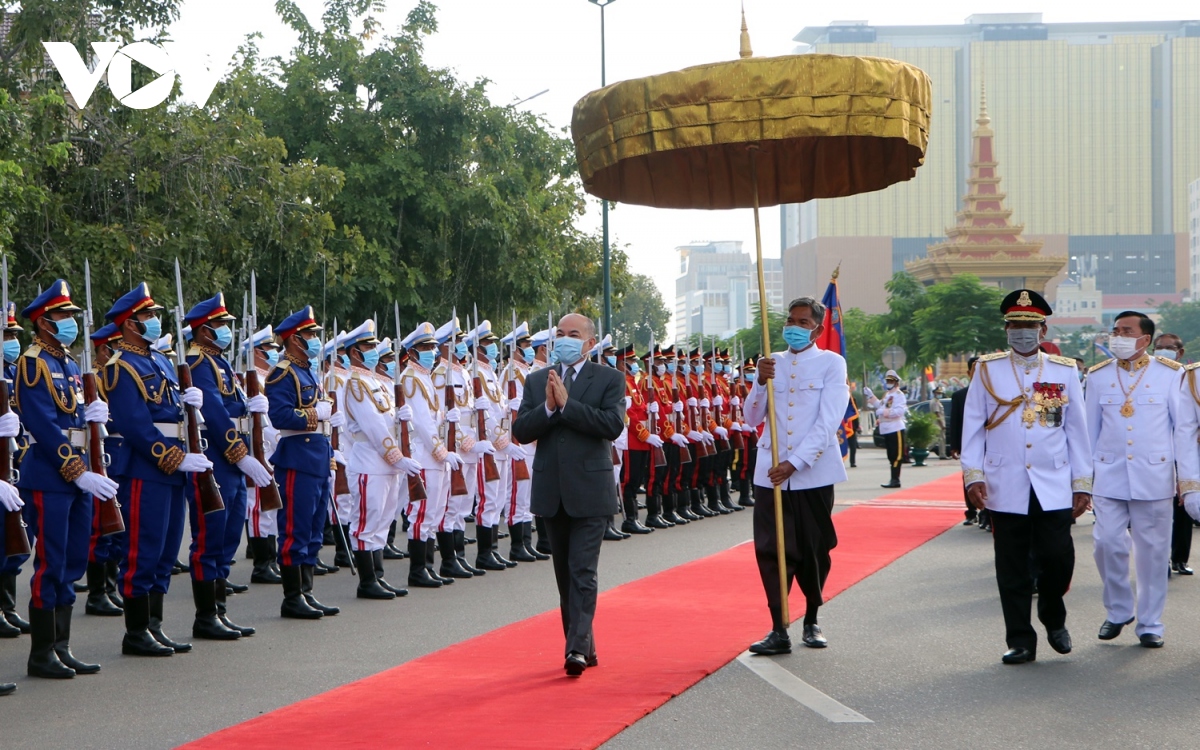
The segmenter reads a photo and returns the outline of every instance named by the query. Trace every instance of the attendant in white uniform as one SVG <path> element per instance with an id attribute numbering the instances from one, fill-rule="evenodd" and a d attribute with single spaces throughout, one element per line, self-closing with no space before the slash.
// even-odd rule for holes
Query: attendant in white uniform
<path id="1" fill-rule="evenodd" d="M 757 377 L 745 403 L 745 422 L 753 427 L 767 422 L 767 387 L 774 388 L 775 424 L 766 424 L 758 443 L 759 459 L 754 470 L 754 540 L 756 557 L 772 621 L 772 631 L 749 649 L 764 656 L 791 652 L 791 643 L 782 609 L 773 486 L 782 487 L 787 589 L 794 577 L 807 600 L 802 641 L 807 647 L 822 648 L 828 644 L 817 621 L 818 608 L 823 604 L 823 587 L 830 570 L 830 551 L 838 544 L 831 514 L 834 502 L 833 485 L 847 480 L 836 434 L 850 400 L 845 360 L 838 354 L 817 348 L 814 343 L 822 332 L 825 307 L 810 296 L 792 300 L 783 334 L 789 349 L 758 361 Z M 777 440 L 779 464 L 771 467 L 771 440 Z"/>
<path id="2" fill-rule="evenodd" d="M 887 455 L 891 469 L 891 477 L 889 483 L 880 485 L 885 488 L 901 488 L 900 479 L 901 466 L 905 453 L 903 432 L 906 427 L 907 403 L 906 396 L 900 388 L 900 378 L 894 370 L 888 370 L 885 375 L 887 390 L 883 398 L 877 398 L 870 389 L 866 389 L 868 397 L 867 406 L 875 411 L 880 434 L 885 440 Z"/>
<path id="3" fill-rule="evenodd" d="M 964 408 L 961 462 L 969 500 L 979 509 L 987 508 L 991 515 L 997 580 L 1009 649 L 1001 658 L 1004 664 L 1022 664 L 1036 659 L 1037 635 L 1031 623 L 1033 588 L 1031 553 L 1038 565 L 1038 618 L 1046 626 L 1048 643 L 1059 653 L 1068 653 L 1072 646 L 1066 623 L 1065 596 L 1073 574 L 1075 558 L 1071 529 L 1072 520 L 1090 508 L 1092 465 L 1082 391 L 1073 359 L 1043 353 L 1038 349 L 1051 308 L 1037 292 L 1018 289 L 1003 299 L 1001 307 L 1011 351 L 980 356 Z"/>
<path id="4" fill-rule="evenodd" d="M 280 584 L 282 580 L 278 572 L 276 539 L 277 523 L 277 510 L 265 511 L 261 509 L 259 487 L 248 488 L 249 495 L 247 507 L 248 545 L 253 562 L 251 583 L 270 584 Z M 268 326 L 253 334 L 244 347 L 253 351 L 253 362 L 260 384 L 265 384 L 268 373 L 279 361 L 280 349 L 274 338 L 272 326 Z M 267 415 L 263 415 L 264 452 L 267 457 L 273 455 L 279 438 L 279 431 L 272 426 Z"/>
<path id="5" fill-rule="evenodd" d="M 1164 357 L 1153 357 L 1146 352 L 1153 339 L 1155 324 L 1146 314 L 1127 310 L 1116 317 L 1108 347 L 1116 357 L 1091 368 L 1086 396 L 1088 426 L 1094 461 L 1094 558 L 1102 580 L 1106 619 L 1099 631 L 1100 640 L 1114 640 L 1135 618 L 1135 597 L 1130 581 L 1130 551 L 1136 557 L 1136 633 L 1144 647 L 1157 648 L 1164 644 L 1162 616 L 1166 601 L 1174 500 L 1176 489 L 1174 436 L 1179 413 L 1180 364 Z M 1195 441 L 1180 451 L 1195 451 Z"/>

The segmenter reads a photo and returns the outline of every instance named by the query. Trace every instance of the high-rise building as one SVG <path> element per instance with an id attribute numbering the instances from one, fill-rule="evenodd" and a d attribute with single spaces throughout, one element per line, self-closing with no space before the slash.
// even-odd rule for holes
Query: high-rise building
<path id="1" fill-rule="evenodd" d="M 1189 225 L 1189 261 L 1191 285 L 1190 290 L 1190 299 L 1194 301 L 1200 298 L 1200 177 L 1188 185 Z"/>
<path id="2" fill-rule="evenodd" d="M 742 251 L 742 241 L 695 242 L 675 248 L 680 255 L 680 276 L 676 279 L 675 342 L 681 342 L 696 334 L 726 337 L 734 332 L 754 325 L 756 321 L 752 312 L 759 299 L 757 269 L 749 253 Z M 764 259 L 764 274 L 770 309 L 779 310 L 783 305 L 783 281 L 782 264 L 779 259 Z"/>
<path id="3" fill-rule="evenodd" d="M 887 309 L 881 282 L 943 239 L 968 188 L 973 126 L 985 84 L 996 150 L 1003 157 L 1007 205 L 1025 226 L 1026 238 L 1043 243 L 1043 254 L 1070 256 L 1069 268 L 1046 288 L 1052 299 L 1057 282 L 1080 265 L 1098 264 L 1096 276 L 1101 292 L 1170 295 L 1189 287 L 1187 184 L 1200 174 L 1200 21 L 1043 23 L 1041 14 L 973 14 L 961 25 L 915 26 L 873 26 L 864 21 L 837 22 L 825 27 L 805 27 L 795 38 L 802 52 L 883 56 L 915 64 L 930 74 L 934 92 L 930 138 L 925 161 L 914 179 L 875 193 L 782 207 L 783 264 L 787 294 L 814 287 L 839 259 L 848 262 L 839 280 L 844 306 L 879 312 Z"/>

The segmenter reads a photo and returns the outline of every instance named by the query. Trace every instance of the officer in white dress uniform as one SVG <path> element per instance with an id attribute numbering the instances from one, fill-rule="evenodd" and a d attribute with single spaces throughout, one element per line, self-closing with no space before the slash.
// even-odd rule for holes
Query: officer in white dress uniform
<path id="1" fill-rule="evenodd" d="M 511 441 L 507 451 L 510 457 L 508 490 L 507 495 L 510 542 L 509 559 L 518 562 L 530 562 L 550 558 L 534 550 L 532 538 L 533 515 L 530 510 L 531 488 L 530 469 L 533 455 L 532 448 Z M 501 377 L 501 384 L 508 399 L 507 432 L 511 440 L 511 423 L 520 406 L 526 377 L 530 373 L 535 354 L 527 323 L 523 322 L 501 340 L 501 347 L 507 347 L 511 355 Z M 517 467 L 523 460 L 525 469 L 523 480 L 517 477 Z"/>
<path id="2" fill-rule="evenodd" d="M 1041 570 L 1038 579 L 1038 617 L 1047 629 L 1048 643 L 1060 654 L 1072 650 L 1063 598 L 1070 585 L 1075 559 L 1070 523 L 1090 506 L 1092 466 L 1082 392 L 1074 359 L 1042 353 L 1038 347 L 1052 309 L 1037 292 L 1017 289 L 1000 303 L 1011 351 L 980 356 L 964 408 L 961 460 L 969 499 L 978 508 L 988 508 L 992 519 L 996 573 L 1009 649 L 1001 658 L 1004 664 L 1022 664 L 1036 659 L 1037 635 L 1031 623 L 1033 578 L 1030 567 L 1031 550 Z"/>
<path id="3" fill-rule="evenodd" d="M 1099 631 L 1100 640 L 1113 640 L 1135 617 L 1135 600 L 1129 574 L 1131 548 L 1136 560 L 1136 633 L 1144 647 L 1155 648 L 1164 645 L 1162 616 L 1166 601 L 1174 500 L 1176 488 L 1174 436 L 1180 409 L 1180 364 L 1170 359 L 1150 356 L 1146 351 L 1153 339 L 1155 323 L 1142 313 L 1127 310 L 1115 318 L 1109 348 L 1116 357 L 1090 368 L 1086 398 L 1088 427 L 1094 461 L 1093 498 L 1096 520 L 1093 529 L 1095 561 L 1102 580 L 1106 619 Z M 1195 442 L 1180 452 L 1195 451 Z"/>
<path id="4" fill-rule="evenodd" d="M 500 515 L 509 503 L 511 476 L 508 450 L 511 444 L 507 415 L 507 398 L 493 369 L 499 361 L 499 338 L 492 330 L 490 321 L 484 320 L 466 337 L 474 362 L 466 372 L 473 399 L 472 425 L 475 429 L 477 442 L 472 450 L 478 457 L 474 476 L 467 477 L 468 485 L 474 480 L 477 493 L 476 519 L 477 555 L 475 566 L 487 570 L 500 570 L 518 564 L 498 553 Z M 497 477 L 489 481 L 487 477 L 487 459 L 484 454 L 492 455 Z M 480 383 L 479 395 L 475 397 L 474 380 L 478 376 Z M 482 415 L 483 429 L 479 424 Z"/>
<path id="5" fill-rule="evenodd" d="M 891 471 L 890 482 L 880 485 L 885 488 L 900 488 L 901 465 L 905 454 L 903 432 L 906 427 L 907 401 L 905 393 L 901 391 L 899 374 L 889 369 L 884 376 L 887 390 L 882 399 L 876 397 L 870 389 L 866 389 L 868 397 L 867 406 L 875 411 L 880 434 L 884 438 Z"/>
<path id="6" fill-rule="evenodd" d="M 764 656 L 791 652 L 791 642 L 782 615 L 773 486 L 782 488 L 788 589 L 794 576 L 807 600 L 802 643 L 811 648 L 823 648 L 828 644 L 817 622 L 817 610 L 823 602 L 822 590 L 830 569 L 830 551 L 838 544 L 831 516 L 834 499 L 833 485 L 847 480 L 836 435 L 850 400 L 845 361 L 840 355 L 817 348 L 814 343 L 821 334 L 825 307 L 810 296 L 792 300 L 783 334 L 789 349 L 759 361 L 755 382 L 745 401 L 745 422 L 754 427 L 767 421 L 767 382 L 774 389 L 775 425 L 766 425 L 758 442 L 758 460 L 753 477 L 755 497 L 753 524 L 756 557 L 772 620 L 772 631 L 749 649 Z M 778 435 L 779 466 L 770 466 L 771 442 Z"/>

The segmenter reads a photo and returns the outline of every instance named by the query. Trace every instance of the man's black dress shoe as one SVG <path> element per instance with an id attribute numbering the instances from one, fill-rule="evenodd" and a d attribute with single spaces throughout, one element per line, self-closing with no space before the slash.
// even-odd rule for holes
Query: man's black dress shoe
<path id="1" fill-rule="evenodd" d="M 1019 647 L 1010 649 L 1002 655 L 1002 663 L 1008 665 L 1013 665 L 1036 661 L 1036 655 L 1035 650 Z"/>
<path id="2" fill-rule="evenodd" d="M 802 641 L 805 646 L 811 648 L 823 648 L 827 647 L 828 643 L 821 630 L 820 626 L 816 624 L 805 625 L 803 631 Z"/>
<path id="3" fill-rule="evenodd" d="M 749 652 L 760 655 L 775 655 L 791 653 L 792 645 L 789 637 L 786 631 L 780 632 L 772 630 L 761 640 L 753 644 L 749 648 Z"/>
<path id="4" fill-rule="evenodd" d="M 901 488 L 901 484 L 898 482 L 891 482 L 879 485 L 883 488 L 895 489 L 896 488 Z"/>
<path id="5" fill-rule="evenodd" d="M 1172 563 L 1172 571 L 1181 575 L 1194 575 L 1194 570 L 1185 563 Z"/>
<path id="6" fill-rule="evenodd" d="M 583 655 L 572 651 L 566 658 L 565 667 L 566 674 L 571 677 L 577 677 L 581 675 L 587 667 L 587 661 Z"/>
<path id="7" fill-rule="evenodd" d="M 1115 623 L 1106 620 L 1102 625 L 1099 631 L 1098 638 L 1101 640 L 1112 640 L 1119 636 L 1124 626 L 1135 622 L 1132 616 L 1130 619 L 1122 623 Z"/>
<path id="8" fill-rule="evenodd" d="M 619 541 L 628 537 L 621 535 L 611 524 L 606 527 L 604 532 L 603 541 Z"/>
<path id="9" fill-rule="evenodd" d="M 1058 654 L 1066 654 L 1071 652 L 1072 648 L 1072 643 L 1070 635 L 1066 628 L 1055 629 L 1047 632 L 1047 639 L 1050 645 Z"/>
<path id="10" fill-rule="evenodd" d="M 1140 645 L 1147 648 L 1161 648 L 1164 644 L 1164 638 L 1160 635 L 1150 633 L 1146 633 L 1139 636 Z"/>
<path id="11" fill-rule="evenodd" d="M 587 657 L 586 662 L 586 666 L 589 668 L 598 667 L 598 660 L 597 655 L 593 653 L 591 656 Z"/>

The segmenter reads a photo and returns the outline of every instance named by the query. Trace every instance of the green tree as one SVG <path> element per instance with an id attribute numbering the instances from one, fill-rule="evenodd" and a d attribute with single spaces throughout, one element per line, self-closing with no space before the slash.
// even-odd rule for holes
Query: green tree
<path id="1" fill-rule="evenodd" d="M 917 321 L 917 315 L 927 304 L 925 287 L 907 272 L 898 272 L 884 285 L 888 295 L 887 302 L 890 311 L 882 315 L 879 324 L 885 333 L 884 340 L 885 345 L 898 345 L 906 352 L 906 372 L 918 371 L 931 361 L 921 361 L 921 327 Z"/>
<path id="2" fill-rule="evenodd" d="M 968 274 L 954 276 L 951 281 L 933 285 L 926 290 L 921 307 L 913 312 L 913 320 L 918 331 L 919 348 L 915 355 L 919 365 L 924 366 L 950 355 L 978 352 L 985 353 L 1006 347 L 1006 337 L 998 315 L 999 306 L 1005 294 L 1000 288 L 982 285 L 978 277 Z"/>
<path id="3" fill-rule="evenodd" d="M 882 352 L 892 341 L 884 326 L 883 316 L 867 314 L 858 308 L 851 308 L 843 311 L 843 331 L 846 341 L 846 357 L 848 375 L 852 380 L 861 384 L 865 377 L 870 378 L 870 374 L 880 369 Z"/>
<path id="4" fill-rule="evenodd" d="M 1185 344 L 1185 350 L 1195 357 L 1200 354 L 1200 302 L 1188 302 L 1177 304 L 1168 302 L 1162 304 L 1158 311 L 1161 318 L 1156 330 L 1160 333 L 1172 333 L 1178 336 Z"/>
<path id="5" fill-rule="evenodd" d="M 614 299 L 613 332 L 614 340 L 622 345 L 633 343 L 638 354 L 644 353 L 649 344 L 652 335 L 656 342 L 662 342 L 665 337 L 670 314 L 657 286 L 649 276 L 639 274 L 633 276 L 627 289 L 619 300 Z"/>

